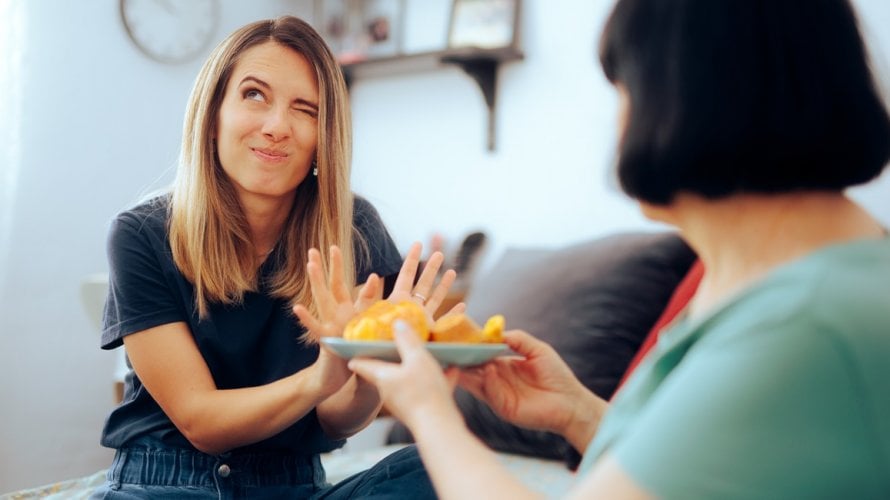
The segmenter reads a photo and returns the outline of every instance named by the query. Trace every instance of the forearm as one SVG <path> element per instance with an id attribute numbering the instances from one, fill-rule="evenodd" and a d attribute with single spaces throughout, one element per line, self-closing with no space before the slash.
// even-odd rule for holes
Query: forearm
<path id="1" fill-rule="evenodd" d="M 328 436 L 335 439 L 345 438 L 354 434 L 368 425 L 378 414 L 382 405 L 378 391 L 370 384 L 358 377 L 353 375 L 343 387 L 331 396 L 319 404 L 317 411 L 320 423 L 323 429 Z"/>
<path id="2" fill-rule="evenodd" d="M 196 448 L 210 454 L 216 454 L 268 438 L 284 430 L 306 415 L 327 396 L 322 385 L 318 383 L 314 368 L 310 367 L 292 375 L 262 386 L 234 389 L 193 392 L 186 408 L 182 408 L 175 424 Z"/>
<path id="3" fill-rule="evenodd" d="M 460 414 L 455 407 L 431 414 L 427 413 L 425 417 L 416 421 L 411 427 L 420 454 L 440 498 L 447 499 L 482 498 L 509 498 L 513 499 L 540 498 L 538 494 L 528 489 L 502 465 L 495 454 L 478 440 L 467 428 Z"/>

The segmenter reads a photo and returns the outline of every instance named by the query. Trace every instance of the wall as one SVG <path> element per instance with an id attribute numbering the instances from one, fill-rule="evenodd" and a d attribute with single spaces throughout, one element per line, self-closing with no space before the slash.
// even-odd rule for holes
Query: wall
<path id="1" fill-rule="evenodd" d="M 79 288 L 84 277 L 106 269 L 104 245 L 109 219 L 149 189 L 169 182 L 176 157 L 183 110 L 199 61 L 174 67 L 156 64 L 139 55 L 124 35 L 115 0 L 68 2 L 61 0 L 0 0 L 0 201 L 0 493 L 94 472 L 107 466 L 112 454 L 98 445 L 99 431 L 111 406 L 115 355 L 97 349 L 98 334 L 80 303 Z M 561 245 L 617 230 L 650 227 L 611 182 L 608 172 L 614 143 L 615 96 L 595 64 L 595 42 L 610 3 L 603 0 L 526 1 L 523 29 L 524 61 L 505 65 L 500 72 L 497 151 L 485 150 L 485 109 L 481 95 L 469 78 L 454 68 L 357 81 L 352 89 L 355 129 L 354 181 L 356 189 L 376 203 L 402 249 L 438 230 L 454 241 L 476 227 L 489 231 L 493 239 L 490 260 L 508 245 Z M 406 46 L 412 50 L 433 49 L 445 39 L 448 0 L 409 0 Z M 247 2 L 224 0 L 218 39 L 245 22 L 286 12 L 311 13 L 311 0 L 267 0 Z M 854 192 L 889 225 L 888 177 Z M 890 26 L 890 6 L 883 0 L 859 0 L 870 26 Z M 884 70 L 890 53 L 890 33 L 874 31 Z"/>
<path id="2" fill-rule="evenodd" d="M 0 0 L 3 48 L 0 86 L 4 91 L 0 107 L 4 143 L 0 150 L 0 340 L 0 493 L 94 472 L 109 465 L 112 454 L 98 444 L 101 427 L 113 403 L 112 379 L 117 357 L 98 348 L 98 332 L 83 309 L 78 291 L 83 277 L 106 269 L 105 238 L 111 217 L 150 189 L 169 183 L 177 153 L 184 107 L 201 60 L 181 65 L 159 65 L 140 55 L 128 39 L 121 24 L 116 0 L 69 2 L 62 0 Z M 288 13 L 311 13 L 311 1 L 266 0 L 247 2 L 224 1 L 214 44 L 236 27 L 253 20 Z"/>
<path id="3" fill-rule="evenodd" d="M 403 247 L 435 230 L 440 231 L 456 243 L 460 236 L 478 227 L 488 231 L 495 241 L 487 260 L 488 264 L 508 245 L 562 245 L 618 229 L 652 226 L 640 217 L 633 203 L 621 194 L 610 173 L 615 139 L 616 95 L 602 75 L 595 53 L 598 35 L 612 2 L 601 1 L 524 2 L 523 43 L 525 60 L 502 66 L 497 101 L 497 150 L 492 154 L 485 149 L 485 103 L 473 82 L 458 69 L 449 67 L 429 72 L 359 80 L 354 84 L 355 144 L 355 187 L 374 201 Z M 890 83 L 890 32 L 876 28 L 890 25 L 890 4 L 882 0 L 862 0 L 855 3 L 863 9 L 866 28 L 877 50 L 876 64 L 884 76 L 885 89 Z M 879 182 L 852 192 L 885 221 L 890 224 L 890 175 L 885 175 Z"/>

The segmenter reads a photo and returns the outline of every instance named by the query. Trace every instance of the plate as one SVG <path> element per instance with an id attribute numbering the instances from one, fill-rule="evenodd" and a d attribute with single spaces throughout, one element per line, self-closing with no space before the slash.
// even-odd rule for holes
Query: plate
<path id="1" fill-rule="evenodd" d="M 444 366 L 471 366 L 481 364 L 497 356 L 516 355 L 505 343 L 470 343 L 426 342 L 425 346 L 433 356 Z M 394 362 L 400 360 L 395 344 L 391 341 L 350 341 L 334 337 L 327 337 L 320 340 L 342 358 L 349 359 L 355 357 L 369 357 Z"/>

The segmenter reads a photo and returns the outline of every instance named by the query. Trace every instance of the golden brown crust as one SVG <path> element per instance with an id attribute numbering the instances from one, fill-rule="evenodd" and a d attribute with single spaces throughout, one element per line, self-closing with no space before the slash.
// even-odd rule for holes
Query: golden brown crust
<path id="1" fill-rule="evenodd" d="M 438 342 L 452 342 L 479 343 L 484 340 L 482 329 L 470 318 L 464 314 L 450 314 L 442 317 L 434 323 L 431 333 L 431 340 Z"/>
<path id="2" fill-rule="evenodd" d="M 423 341 L 462 343 L 498 343 L 503 341 L 504 318 L 500 314 L 490 317 L 484 327 L 480 327 L 468 315 L 461 313 L 449 314 L 441 317 L 430 327 L 426 312 L 423 307 L 412 301 L 404 301 L 396 304 L 383 300 L 377 302 L 351 320 L 345 328 L 343 338 L 352 341 L 376 341 L 393 339 L 393 323 L 397 320 L 406 321 Z"/>
<path id="3" fill-rule="evenodd" d="M 421 306 L 411 301 L 404 301 L 396 304 L 386 301 L 379 301 L 351 320 L 347 325 L 344 331 L 344 339 L 358 341 L 393 340 L 393 323 L 397 320 L 402 320 L 408 323 L 423 341 L 429 340 L 429 325 L 425 311 Z"/>

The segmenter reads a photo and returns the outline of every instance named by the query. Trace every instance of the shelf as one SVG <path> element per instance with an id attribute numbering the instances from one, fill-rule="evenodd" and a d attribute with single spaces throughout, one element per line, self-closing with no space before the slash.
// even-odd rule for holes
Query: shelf
<path id="1" fill-rule="evenodd" d="M 496 49 L 467 48 L 450 49 L 363 60 L 341 65 L 348 86 L 357 79 L 368 78 L 432 70 L 448 65 L 456 65 L 474 80 L 483 95 L 488 113 L 487 145 L 490 152 L 495 150 L 496 122 L 496 103 L 498 71 L 500 64 L 523 59 L 523 55 L 515 46 Z"/>

